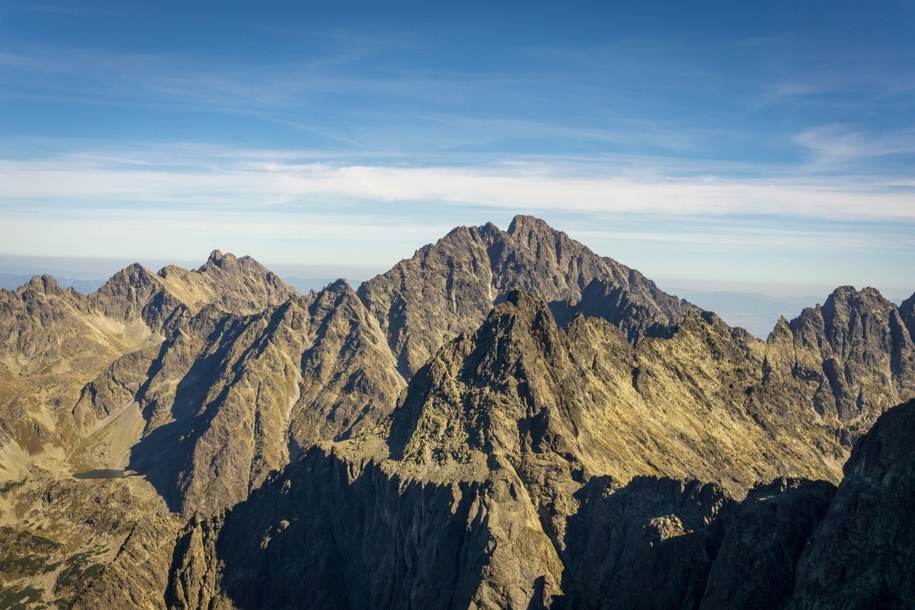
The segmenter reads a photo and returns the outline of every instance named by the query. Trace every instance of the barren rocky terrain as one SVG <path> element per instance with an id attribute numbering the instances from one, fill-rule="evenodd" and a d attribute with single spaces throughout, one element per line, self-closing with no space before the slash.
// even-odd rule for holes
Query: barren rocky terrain
<path id="1" fill-rule="evenodd" d="M 898 307 L 871 288 L 839 287 L 821 303 L 777 323 L 765 342 L 658 288 L 637 271 L 596 253 L 534 217 L 518 216 L 504 232 L 495 226 L 461 227 L 357 288 L 338 280 L 317 293 L 299 294 L 254 260 L 217 251 L 198 269 L 127 267 L 90 296 L 59 288 L 51 277 L 38 277 L 0 295 L 0 607 L 149 608 L 854 608 L 915 606 L 914 543 L 906 517 L 913 504 L 911 437 L 915 430 L 915 294 Z"/>

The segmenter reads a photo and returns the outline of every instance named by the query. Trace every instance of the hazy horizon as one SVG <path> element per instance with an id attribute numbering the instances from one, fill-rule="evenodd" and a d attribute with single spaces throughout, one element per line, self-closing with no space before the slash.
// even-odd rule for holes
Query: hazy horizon
<path id="1" fill-rule="evenodd" d="M 651 277 L 661 289 L 718 314 L 730 325 L 743 327 L 759 338 L 765 338 L 781 316 L 792 320 L 805 308 L 824 303 L 828 295 L 839 286 L 781 283 L 724 282 L 719 280 Z M 190 269 L 197 268 L 205 262 L 206 256 L 196 261 L 149 259 L 104 259 L 36 257 L 14 257 L 0 258 L 0 289 L 15 289 L 34 275 L 49 274 L 65 287 L 72 287 L 85 294 L 92 292 L 117 271 L 137 261 L 154 272 L 170 264 Z M 327 267 L 281 264 L 274 266 L 256 256 L 252 256 L 302 293 L 319 290 L 337 279 L 346 279 L 354 288 L 363 282 L 389 269 L 393 264 L 383 267 Z M 873 286 L 897 305 L 915 292 L 902 287 Z M 867 284 L 854 286 L 858 289 L 873 285 Z M 238 257 L 251 254 L 232 253 Z"/>

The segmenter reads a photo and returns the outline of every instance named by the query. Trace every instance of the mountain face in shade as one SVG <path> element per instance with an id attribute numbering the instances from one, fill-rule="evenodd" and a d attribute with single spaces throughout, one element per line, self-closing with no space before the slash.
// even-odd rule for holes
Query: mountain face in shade
<path id="1" fill-rule="evenodd" d="M 123 357 L 87 386 L 74 409 L 74 419 L 96 430 L 81 446 L 88 448 L 81 457 L 89 465 L 102 467 L 109 456 L 90 453 L 92 447 L 111 447 L 108 435 L 123 438 L 127 425 L 136 430 L 126 466 L 146 476 L 174 509 L 189 513 L 218 511 L 243 499 L 271 473 L 285 465 L 290 458 L 321 439 L 340 439 L 388 414 L 403 384 L 379 329 L 350 287 L 341 280 L 316 295 L 292 297 L 283 304 L 249 316 L 225 315 L 211 305 L 203 308 L 173 335 L 155 348 Z M 106 405 L 126 405 L 115 418 Z"/>
<path id="2" fill-rule="evenodd" d="M 598 256 L 582 245 L 538 219 L 526 216 L 516 216 L 506 232 L 490 224 L 479 227 L 459 227 L 433 245 L 427 245 L 389 271 L 370 280 L 360 287 L 359 294 L 386 334 L 401 373 L 408 378 L 446 342 L 459 334 L 472 332 L 483 321 L 490 310 L 511 289 L 525 290 L 554 305 L 558 314 L 567 319 L 578 309 L 607 319 L 621 327 L 630 340 L 635 341 L 651 332 L 666 329 L 695 307 L 658 289 L 655 284 L 637 272 L 608 258 Z"/>
<path id="3" fill-rule="evenodd" d="M 908 330 L 911 337 L 915 338 L 915 292 L 910 297 L 902 302 L 899 308 L 900 317 L 901 317 Z"/>
<path id="4" fill-rule="evenodd" d="M 458 229 L 355 290 L 341 280 L 303 297 L 251 258 L 216 252 L 198 270 L 125 268 L 89 297 L 59 288 L 51 277 L 36 277 L 16 291 L 0 291 L 0 558 L 0 600 L 75 608 L 354 608 L 377 607 L 515 608 L 758 608 L 911 606 L 913 546 L 907 527 L 909 406 L 891 407 L 915 397 L 915 294 L 898 308 L 873 289 L 838 288 L 824 303 L 778 323 L 766 342 L 662 291 L 636 271 L 596 254 L 535 218 L 518 216 L 505 232 L 492 225 Z"/>
<path id="5" fill-rule="evenodd" d="M 869 608 L 909 608 L 915 606 L 915 579 L 912 574 L 915 563 L 915 528 L 911 526 L 910 514 L 915 502 L 915 454 L 912 449 L 912 440 L 915 433 L 915 400 L 884 413 L 856 446 L 845 466 L 845 476 L 827 513 L 801 556 L 797 570 L 797 584 L 792 608 L 823 608 L 846 607 Z"/>

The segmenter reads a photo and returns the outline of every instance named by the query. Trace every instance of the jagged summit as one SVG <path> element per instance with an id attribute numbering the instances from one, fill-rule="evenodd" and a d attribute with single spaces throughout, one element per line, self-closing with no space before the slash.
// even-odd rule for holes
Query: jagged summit
<path id="1" fill-rule="evenodd" d="M 211 263 L 215 265 L 220 266 L 225 263 L 230 263 L 237 260 L 235 256 L 231 253 L 227 253 L 223 254 L 220 249 L 214 249 L 209 256 L 206 263 Z M 203 269 L 201 266 L 201 272 Z"/>
<path id="2" fill-rule="evenodd" d="M 351 293 L 355 294 L 355 291 L 345 278 L 338 278 L 323 288 L 320 292 L 328 291 L 335 293 Z"/>
<path id="3" fill-rule="evenodd" d="M 507 231 L 511 235 L 532 233 L 549 234 L 558 232 L 550 226 L 547 222 L 537 217 L 530 215 L 518 214 L 510 221 Z"/>
<path id="4" fill-rule="evenodd" d="M 619 325 L 633 342 L 638 342 L 652 326 L 669 327 L 687 312 L 696 309 L 693 305 L 663 292 L 639 273 L 608 258 L 601 257 L 543 221 L 529 216 L 516 216 L 506 233 L 491 224 L 475 227 L 458 227 L 437 242 L 423 247 L 412 258 L 401 261 L 387 273 L 377 276 L 359 287 L 359 295 L 379 321 L 397 358 L 400 372 L 407 379 L 448 340 L 462 333 L 472 332 L 484 319 L 492 307 L 512 289 L 522 289 L 538 296 L 570 318 L 575 307 L 586 308 L 588 314 L 603 317 Z M 590 293 L 585 292 L 596 281 Z"/>
<path id="5" fill-rule="evenodd" d="M 21 295 L 27 291 L 35 291 L 45 293 L 52 293 L 61 291 L 55 278 L 46 274 L 33 276 L 29 281 L 25 283 L 16 290 L 17 294 Z"/>

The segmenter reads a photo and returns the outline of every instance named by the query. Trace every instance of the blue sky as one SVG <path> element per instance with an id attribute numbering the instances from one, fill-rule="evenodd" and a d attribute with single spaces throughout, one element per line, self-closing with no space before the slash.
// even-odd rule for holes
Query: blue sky
<path id="1" fill-rule="evenodd" d="M 905 2 L 672 2 L 513 2 L 409 3 L 0 1 L 0 268 L 41 264 L 35 257 L 72 258 L 101 274 L 129 260 L 200 263 L 212 248 L 249 254 L 286 275 L 363 278 L 385 269 L 458 224 L 507 223 L 516 212 L 538 215 L 588 245 L 669 285 L 818 294 L 838 284 L 874 285 L 896 299 L 915 290 L 915 5 Z"/>

